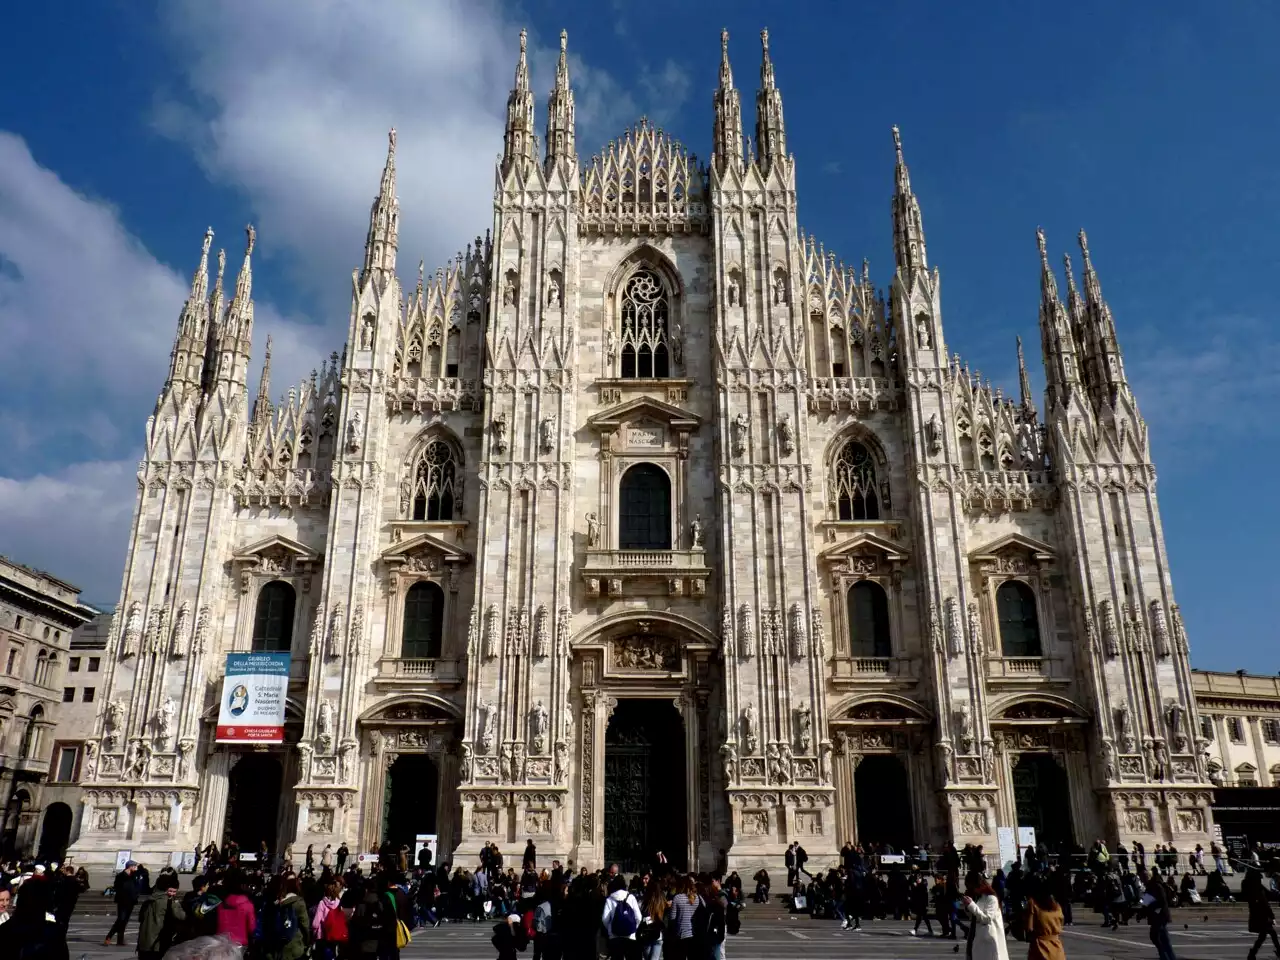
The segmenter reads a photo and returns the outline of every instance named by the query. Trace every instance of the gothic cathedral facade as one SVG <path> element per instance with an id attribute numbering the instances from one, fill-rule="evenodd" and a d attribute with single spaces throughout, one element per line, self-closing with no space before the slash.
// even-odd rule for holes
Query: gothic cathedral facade
<path id="1" fill-rule="evenodd" d="M 672 862 L 698 868 L 775 861 L 795 838 L 820 859 L 845 841 L 996 845 L 999 826 L 1034 826 L 1046 842 L 1209 842 L 1211 798 L 1182 625 L 1167 564 L 1148 434 L 1125 375 L 1114 324 L 1082 233 L 1082 290 L 1068 261 L 1062 298 L 1041 237 L 1043 415 L 1022 372 L 1018 401 L 983 382 L 946 349 L 938 269 L 929 267 L 922 218 L 895 127 L 894 270 L 886 293 L 800 232 L 793 159 L 765 33 L 754 138 L 747 138 L 723 36 L 712 159 L 705 165 L 646 120 L 580 164 L 564 42 L 539 146 L 523 39 L 495 183 L 492 231 L 446 267 L 405 287 L 397 274 L 398 211 L 394 130 L 360 269 L 353 273 L 346 347 L 274 406 L 269 399 L 270 344 L 256 401 L 249 404 L 253 231 L 229 300 L 223 293 L 224 255 L 210 284 L 208 233 L 144 452 L 103 706 L 86 761 L 81 860 L 129 849 L 140 859 L 209 842 L 365 850 L 434 833 L 442 857 L 468 861 L 488 841 L 590 865 L 639 862 L 662 850 Z M 258 748 L 220 745 L 213 738 L 226 653 L 253 649 L 292 653 L 284 743 Z"/>

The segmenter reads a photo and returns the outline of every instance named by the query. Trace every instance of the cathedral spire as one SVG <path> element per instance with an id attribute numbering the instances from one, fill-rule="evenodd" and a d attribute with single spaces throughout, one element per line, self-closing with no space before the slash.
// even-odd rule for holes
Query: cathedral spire
<path id="1" fill-rule="evenodd" d="M 1019 372 L 1020 404 L 1024 411 L 1034 413 L 1035 407 L 1032 397 L 1031 387 L 1024 354 L 1022 341 L 1020 335 L 1016 337 L 1017 357 Z"/>
<path id="2" fill-rule="evenodd" d="M 252 418 L 255 428 L 259 429 L 270 424 L 272 412 L 270 398 L 270 374 L 272 347 L 272 339 L 269 335 L 266 341 L 264 359 L 257 397 L 252 413 Z"/>
<path id="3" fill-rule="evenodd" d="M 193 274 L 189 296 L 183 305 L 171 358 L 171 365 L 167 385 L 199 386 L 202 379 L 205 348 L 209 324 L 209 306 L 207 301 L 208 273 L 208 256 L 214 234 L 210 226 L 204 234 L 200 258 Z"/>
<path id="4" fill-rule="evenodd" d="M 520 35 L 520 50 L 515 75 L 514 85 L 508 99 L 502 168 L 504 175 L 517 160 L 532 162 L 534 158 L 534 99 L 530 88 L 527 58 L 527 31 L 522 29 Z"/>
<path id="5" fill-rule="evenodd" d="M 562 30 L 560 37 L 560 50 L 555 82 L 549 98 L 546 130 L 545 159 L 548 170 L 558 160 L 575 160 L 575 115 L 574 96 L 570 84 L 567 60 L 567 31 Z"/>
<path id="6" fill-rule="evenodd" d="M 391 128 L 388 134 L 388 150 L 378 193 L 371 207 L 369 230 L 367 236 L 363 270 L 361 274 L 361 285 L 375 268 L 389 274 L 395 271 L 398 240 L 399 205 L 396 190 L 395 152 L 397 136 L 395 128 Z"/>
<path id="7" fill-rule="evenodd" d="M 1066 311 L 1060 301 L 1055 277 L 1048 263 L 1046 240 L 1042 229 L 1037 228 L 1037 241 L 1041 266 L 1041 302 L 1039 316 L 1046 381 L 1046 417 L 1056 408 L 1065 404 L 1072 388 L 1078 381 L 1076 353 L 1077 347 Z M 1026 377 L 1024 360 L 1019 342 L 1020 381 L 1025 406 L 1030 395 L 1029 381 Z M 1069 265 L 1067 284 L 1071 284 Z"/>
<path id="8" fill-rule="evenodd" d="M 1082 256 L 1085 293 L 1083 311 L 1082 338 L 1086 368 L 1090 373 L 1087 382 L 1091 388 L 1096 403 L 1114 404 L 1119 393 L 1129 390 L 1113 319 L 1109 306 L 1103 297 L 1099 279 L 1092 263 L 1085 230 L 1080 229 L 1078 239 Z"/>
<path id="9" fill-rule="evenodd" d="M 904 280 L 909 282 L 918 274 L 926 272 L 928 267 L 926 246 L 919 203 L 911 188 L 908 169 L 904 157 L 899 128 L 895 125 L 892 130 L 896 158 L 895 167 L 895 190 L 892 203 L 894 230 L 895 259 L 898 270 L 905 275 Z"/>
<path id="10" fill-rule="evenodd" d="M 215 383 L 227 383 L 243 389 L 246 384 L 252 334 L 254 309 L 252 298 L 252 254 L 256 241 L 256 230 L 249 224 L 246 228 L 246 248 L 243 263 L 237 276 L 233 298 L 219 327 L 214 345 L 216 360 L 212 356 L 207 362 L 217 362 Z"/>
<path id="11" fill-rule="evenodd" d="M 729 35 L 727 29 L 721 29 L 721 59 L 719 85 L 714 96 L 713 162 L 716 169 L 722 175 L 730 163 L 740 168 L 743 154 L 743 134 L 739 91 L 735 88 L 728 53 L 728 43 Z"/>
<path id="12" fill-rule="evenodd" d="M 785 160 L 787 153 L 781 94 L 776 85 L 773 65 L 770 56 L 768 30 L 761 30 L 762 51 L 761 80 L 756 103 L 756 145 L 761 166 L 767 171 L 773 164 Z"/>

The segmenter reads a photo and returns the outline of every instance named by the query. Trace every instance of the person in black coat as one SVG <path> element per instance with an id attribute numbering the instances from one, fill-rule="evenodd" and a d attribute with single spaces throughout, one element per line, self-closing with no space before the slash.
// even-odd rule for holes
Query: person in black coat
<path id="1" fill-rule="evenodd" d="M 528 838 L 523 857 L 523 869 L 536 869 L 536 847 L 532 839 Z"/>
<path id="2" fill-rule="evenodd" d="M 131 860 L 126 863 L 125 869 L 118 873 L 113 884 L 114 898 L 117 914 L 116 919 L 103 941 L 103 946 L 110 945 L 111 937 L 115 936 L 117 945 L 124 945 L 125 930 L 140 897 L 139 884 L 136 876 L 138 864 Z"/>
<path id="3" fill-rule="evenodd" d="M 1260 949 L 1266 940 L 1270 938 L 1278 956 L 1280 953 L 1280 941 L 1277 937 L 1274 913 L 1268 901 L 1266 890 L 1259 871 L 1250 867 L 1242 884 L 1241 893 L 1247 897 L 1249 905 L 1248 932 L 1257 934 L 1256 940 L 1248 954 L 1248 960 L 1256 960 Z"/>

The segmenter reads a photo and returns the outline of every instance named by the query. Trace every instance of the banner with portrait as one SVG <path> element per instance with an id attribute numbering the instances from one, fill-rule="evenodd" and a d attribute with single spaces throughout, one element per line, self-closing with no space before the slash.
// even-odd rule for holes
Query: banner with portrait
<path id="1" fill-rule="evenodd" d="M 222 743 L 282 743 L 284 736 L 285 708 L 291 657 L 289 653 L 241 653 L 228 653 L 215 740 Z"/>

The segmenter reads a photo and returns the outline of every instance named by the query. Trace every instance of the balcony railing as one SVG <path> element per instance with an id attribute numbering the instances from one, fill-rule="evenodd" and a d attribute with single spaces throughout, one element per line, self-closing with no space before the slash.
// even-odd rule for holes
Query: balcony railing
<path id="1" fill-rule="evenodd" d="M 1045 657 L 994 657 L 987 660 L 987 675 L 991 678 L 1027 679 L 1041 677 L 1050 677 L 1052 660 Z"/>
<path id="2" fill-rule="evenodd" d="M 696 598 L 704 596 L 711 571 L 707 566 L 705 551 L 700 548 L 689 550 L 655 550 L 587 549 L 581 575 L 590 593 L 618 595 L 626 591 L 625 584 L 629 581 L 666 581 L 666 591 L 671 595 L 686 595 Z"/>
<path id="3" fill-rule="evenodd" d="M 703 550 L 597 550 L 587 550 L 585 566 L 590 569 L 636 571 L 650 569 L 661 571 L 676 570 L 697 570 L 705 567 L 705 554 Z"/>
<path id="4" fill-rule="evenodd" d="M 454 659 L 434 658 L 386 658 L 381 661 L 379 679 L 425 682 L 452 683 L 459 682 L 461 675 L 458 661 Z"/>

